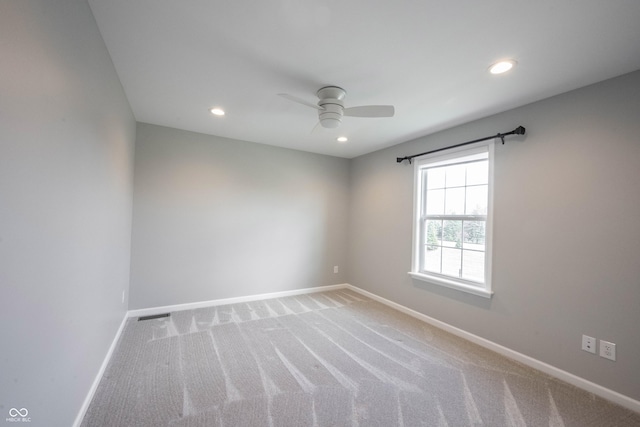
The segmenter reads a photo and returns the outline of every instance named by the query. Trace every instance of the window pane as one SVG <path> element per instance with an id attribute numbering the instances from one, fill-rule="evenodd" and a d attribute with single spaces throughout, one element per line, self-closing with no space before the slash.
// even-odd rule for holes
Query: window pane
<path id="1" fill-rule="evenodd" d="M 462 250 L 453 248 L 442 247 L 442 274 L 443 274 L 455 277 L 460 277 L 461 273 L 461 258 Z"/>
<path id="2" fill-rule="evenodd" d="M 437 168 L 432 168 L 427 170 L 427 189 L 444 188 L 445 186 L 445 169 L 441 167 Z"/>
<path id="3" fill-rule="evenodd" d="M 441 240 L 442 240 L 442 220 L 426 220 L 426 245 L 431 247 L 432 246 L 441 246 L 442 244 Z"/>
<path id="4" fill-rule="evenodd" d="M 471 249 L 481 251 L 485 251 L 485 227 L 486 223 L 483 221 L 464 221 L 463 245 L 464 249 Z"/>
<path id="5" fill-rule="evenodd" d="M 450 215 L 460 215 L 464 214 L 465 204 L 465 190 L 464 186 L 459 188 L 447 188 L 445 191 L 445 214 Z"/>
<path id="6" fill-rule="evenodd" d="M 433 272 L 440 273 L 441 260 L 442 248 L 440 247 L 426 245 L 424 253 L 424 270 Z"/>
<path id="7" fill-rule="evenodd" d="M 466 185 L 488 184 L 488 161 L 479 162 L 471 163 L 467 165 L 467 178 Z"/>
<path id="8" fill-rule="evenodd" d="M 454 165 L 446 167 L 446 187 L 450 187 L 463 186 L 465 185 L 465 175 L 466 167 L 465 163 L 460 165 Z"/>
<path id="9" fill-rule="evenodd" d="M 443 232 L 442 245 L 447 247 L 451 247 L 460 249 L 462 242 L 462 221 L 446 220 L 448 221 L 443 221 Z"/>
<path id="10" fill-rule="evenodd" d="M 444 214 L 444 204 L 445 190 L 427 190 L 426 195 L 426 215 L 440 215 Z"/>
<path id="11" fill-rule="evenodd" d="M 465 214 L 470 215 L 487 215 L 488 193 L 488 185 L 477 185 L 479 186 L 466 187 L 466 208 Z"/>
<path id="12" fill-rule="evenodd" d="M 484 282 L 484 271 L 485 253 L 483 252 L 470 251 L 464 250 L 463 253 L 462 278 L 474 281 L 480 282 Z"/>

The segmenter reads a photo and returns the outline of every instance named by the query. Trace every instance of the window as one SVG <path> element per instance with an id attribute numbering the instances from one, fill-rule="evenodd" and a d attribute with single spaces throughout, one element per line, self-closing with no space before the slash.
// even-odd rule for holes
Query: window
<path id="1" fill-rule="evenodd" d="M 423 157 L 415 163 L 415 212 L 413 257 L 411 277 L 487 297 L 491 297 L 491 249 L 493 141 L 443 151 Z"/>

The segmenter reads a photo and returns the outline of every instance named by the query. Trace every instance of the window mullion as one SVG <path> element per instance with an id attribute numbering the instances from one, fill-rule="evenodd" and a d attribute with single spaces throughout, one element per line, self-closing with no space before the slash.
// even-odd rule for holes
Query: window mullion
<path id="1" fill-rule="evenodd" d="M 487 215 L 426 215 L 426 214 L 421 217 L 422 220 L 449 220 L 470 221 L 487 221 Z"/>

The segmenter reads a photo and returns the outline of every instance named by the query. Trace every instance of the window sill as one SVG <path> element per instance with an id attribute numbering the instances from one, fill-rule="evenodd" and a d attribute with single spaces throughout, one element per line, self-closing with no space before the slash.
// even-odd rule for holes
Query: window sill
<path id="1" fill-rule="evenodd" d="M 468 293 L 469 293 L 486 298 L 492 298 L 493 292 L 486 289 L 453 281 L 438 277 L 414 272 L 407 273 L 414 279 L 423 281 Z"/>

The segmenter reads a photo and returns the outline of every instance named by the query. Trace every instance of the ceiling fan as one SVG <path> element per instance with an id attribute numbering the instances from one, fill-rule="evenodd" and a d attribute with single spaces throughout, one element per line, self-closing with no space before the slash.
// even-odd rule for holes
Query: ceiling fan
<path id="1" fill-rule="evenodd" d="M 358 106 L 345 108 L 343 102 L 346 92 L 344 89 L 336 86 L 326 86 L 319 89 L 316 93 L 319 99 L 316 105 L 298 97 L 284 93 L 277 94 L 289 100 L 318 110 L 318 114 L 321 125 L 326 128 L 335 128 L 339 126 L 342 121 L 342 116 L 361 117 L 368 118 L 393 117 L 395 108 L 391 105 L 376 105 Z"/>

